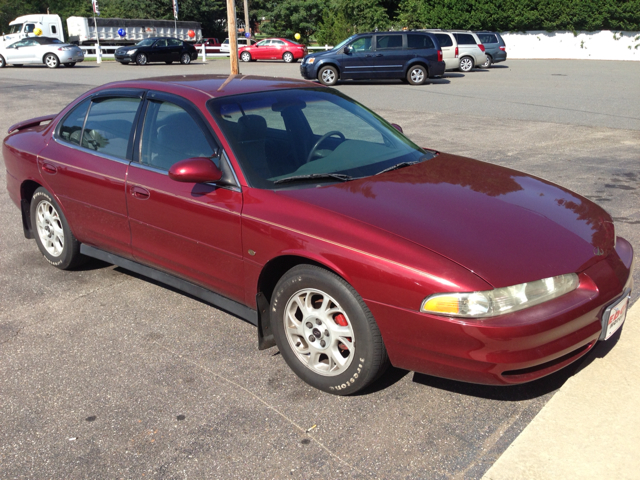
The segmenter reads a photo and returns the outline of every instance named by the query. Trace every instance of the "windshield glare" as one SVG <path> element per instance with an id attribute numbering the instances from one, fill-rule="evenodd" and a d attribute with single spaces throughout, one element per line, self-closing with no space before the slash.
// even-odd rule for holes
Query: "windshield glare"
<path id="1" fill-rule="evenodd" d="M 285 178 L 312 175 L 337 174 L 357 178 L 371 176 L 399 163 L 420 161 L 432 158 L 433 154 L 426 152 L 407 139 L 380 117 L 339 92 L 324 88 L 307 88 L 303 89 L 278 90 L 218 98 L 209 101 L 208 108 L 228 140 L 245 176 L 252 187 L 266 189 L 293 188 L 305 188 L 321 182 L 336 182 L 336 178 L 315 178 L 312 184 L 304 179 L 282 183 Z"/>
<path id="2" fill-rule="evenodd" d="M 136 44 L 136 46 L 143 47 L 150 46 L 156 41 L 153 39 L 145 39 Z"/>

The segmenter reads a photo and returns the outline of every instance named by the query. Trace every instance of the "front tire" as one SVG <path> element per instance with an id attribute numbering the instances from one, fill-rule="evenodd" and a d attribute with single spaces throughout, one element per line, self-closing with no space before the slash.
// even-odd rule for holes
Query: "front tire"
<path id="1" fill-rule="evenodd" d="M 324 85 L 328 86 L 332 86 L 336 84 L 338 80 L 338 73 L 334 66 L 324 66 L 319 70 L 318 75 L 318 81 Z"/>
<path id="2" fill-rule="evenodd" d="M 358 293 L 342 278 L 320 267 L 309 265 L 299 265 L 286 272 L 276 286 L 271 300 L 270 319 L 277 345 L 283 357 L 291 369 L 303 380 L 310 385 L 325 392 L 340 395 L 353 394 L 371 384 L 388 367 L 388 359 L 381 335 L 370 311 Z"/>
<path id="3" fill-rule="evenodd" d="M 143 53 L 139 53 L 136 57 L 136 61 L 135 59 L 137 65 L 146 65 L 148 64 L 148 60 L 147 56 Z"/>
<path id="4" fill-rule="evenodd" d="M 427 72 L 426 68 L 420 65 L 413 65 L 408 69 L 406 79 L 411 85 L 421 85 L 425 83 L 427 79 Z"/>
<path id="5" fill-rule="evenodd" d="M 480 66 L 483 68 L 487 68 L 491 67 L 492 63 L 492 58 L 490 55 L 486 55 L 486 61 Z"/>
<path id="6" fill-rule="evenodd" d="M 467 56 L 461 58 L 460 63 L 460 68 L 459 66 L 460 71 L 464 72 L 466 73 L 471 71 L 474 67 L 474 61 L 471 57 Z"/>
<path id="7" fill-rule="evenodd" d="M 291 63 L 294 61 L 294 57 L 292 53 L 290 52 L 285 52 L 282 57 L 284 62 L 287 63 Z"/>
<path id="8" fill-rule="evenodd" d="M 38 248 L 49 263 L 58 268 L 65 270 L 80 265 L 86 258 L 80 254 L 80 242 L 74 237 L 58 203 L 46 189 L 40 187 L 35 191 L 31 200 L 30 209 L 31 224 Z"/>
<path id="9" fill-rule="evenodd" d="M 0 57 L 0 68 L 4 68 L 6 66 L 6 62 L 3 56 L 1 54 Z"/>
<path id="10" fill-rule="evenodd" d="M 186 53 L 183 53 L 180 59 L 180 63 L 186 65 L 190 64 L 191 62 L 191 58 L 190 54 Z"/>
<path id="11" fill-rule="evenodd" d="M 45 63 L 47 67 L 54 69 L 54 68 L 58 68 L 60 64 L 60 62 L 58 58 L 55 54 L 47 54 L 44 58 L 44 63 Z"/>
<path id="12" fill-rule="evenodd" d="M 243 62 L 249 62 L 253 59 L 252 58 L 250 53 L 245 51 L 241 53 L 240 58 Z"/>

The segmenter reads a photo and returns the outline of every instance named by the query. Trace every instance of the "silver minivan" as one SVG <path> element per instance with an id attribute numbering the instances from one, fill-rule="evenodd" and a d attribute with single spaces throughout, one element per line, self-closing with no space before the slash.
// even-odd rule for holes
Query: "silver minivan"
<path id="1" fill-rule="evenodd" d="M 477 35 L 473 32 L 469 31 L 450 31 L 456 39 L 458 46 L 460 61 L 459 69 L 463 72 L 470 72 L 474 67 L 483 65 L 487 59 L 484 46 Z"/>
<path id="2" fill-rule="evenodd" d="M 428 29 L 424 30 L 434 34 L 438 40 L 443 54 L 443 58 L 446 65 L 445 70 L 456 70 L 460 68 L 460 58 L 457 40 L 452 33 L 438 29 Z"/>

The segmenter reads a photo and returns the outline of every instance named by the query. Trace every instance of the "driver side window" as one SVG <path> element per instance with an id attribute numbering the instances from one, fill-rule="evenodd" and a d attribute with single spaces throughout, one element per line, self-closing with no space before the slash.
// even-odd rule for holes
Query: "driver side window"
<path id="1" fill-rule="evenodd" d="M 140 163 L 163 170 L 169 170 L 174 163 L 188 158 L 201 157 L 207 157 L 215 161 L 216 151 L 210 144 L 205 134 L 189 113 L 179 106 L 170 102 L 151 100 L 148 104 L 147 111 L 142 134 Z"/>
<path id="2" fill-rule="evenodd" d="M 355 52 L 360 52 L 371 51 L 372 36 L 368 36 L 366 37 L 362 37 L 358 39 L 351 44 L 352 50 Z"/>

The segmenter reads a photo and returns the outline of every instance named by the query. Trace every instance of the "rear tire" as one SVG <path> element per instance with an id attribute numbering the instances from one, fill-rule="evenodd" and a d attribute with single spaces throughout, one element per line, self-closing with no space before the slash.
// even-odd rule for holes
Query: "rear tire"
<path id="1" fill-rule="evenodd" d="M 471 57 L 467 56 L 461 58 L 460 63 L 460 68 L 459 66 L 460 71 L 464 72 L 466 73 L 471 71 L 474 67 L 474 61 Z"/>
<path id="2" fill-rule="evenodd" d="M 45 63 L 47 67 L 54 69 L 59 67 L 60 63 L 59 58 L 54 54 L 46 54 L 44 58 L 44 63 Z"/>
<path id="3" fill-rule="evenodd" d="M 40 187 L 34 193 L 31 199 L 30 210 L 31 226 L 39 249 L 47 261 L 54 266 L 62 270 L 70 269 L 83 263 L 87 259 L 80 254 L 80 243 L 74 236 L 58 203 L 46 189 Z"/>
<path id="4" fill-rule="evenodd" d="M 180 59 L 180 63 L 186 65 L 190 64 L 191 62 L 191 58 L 190 54 L 186 53 L 183 53 Z"/>
<path id="5" fill-rule="evenodd" d="M 426 68 L 420 65 L 414 65 L 409 68 L 407 72 L 406 79 L 410 85 L 421 85 L 425 83 L 428 77 Z"/>
<path id="6" fill-rule="evenodd" d="M 492 58 L 491 56 L 487 54 L 486 57 L 486 61 L 480 66 L 483 68 L 490 68 L 493 62 L 492 63 Z"/>
<path id="7" fill-rule="evenodd" d="M 0 57 L 0 68 L 4 68 L 6 66 L 6 62 L 3 56 L 1 54 Z"/>
<path id="8" fill-rule="evenodd" d="M 318 76 L 318 81 L 324 85 L 328 86 L 332 86 L 336 84 L 338 80 L 338 73 L 335 67 L 331 66 L 325 66 L 319 69 Z"/>
<path id="9" fill-rule="evenodd" d="M 358 293 L 343 279 L 331 272 L 319 267 L 310 265 L 299 265 L 286 272 L 276 286 L 271 300 L 270 319 L 276 342 L 282 356 L 293 371 L 308 384 L 325 392 L 338 395 L 349 395 L 357 392 L 374 382 L 388 367 L 387 353 L 378 327 L 370 311 Z"/>
<path id="10" fill-rule="evenodd" d="M 76 63 L 77 62 L 72 62 L 68 63 L 66 63 L 65 62 L 64 67 L 70 68 L 75 67 Z"/>
<path id="11" fill-rule="evenodd" d="M 290 52 L 285 52 L 282 58 L 285 63 L 291 63 L 294 61 L 294 57 L 292 53 Z"/>
<path id="12" fill-rule="evenodd" d="M 173 63 L 173 61 L 171 60 L 169 60 L 164 62 L 168 65 L 169 65 Z"/>

